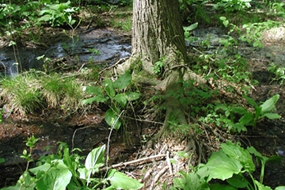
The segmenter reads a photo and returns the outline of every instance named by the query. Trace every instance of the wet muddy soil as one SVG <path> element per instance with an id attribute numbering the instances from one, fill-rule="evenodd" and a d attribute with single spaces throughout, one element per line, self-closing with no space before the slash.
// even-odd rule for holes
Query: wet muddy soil
<path id="1" fill-rule="evenodd" d="M 105 122 L 103 121 L 104 117 L 102 113 L 76 114 L 62 117 L 60 112 L 54 110 L 50 110 L 43 115 L 27 115 L 26 119 L 15 115 L 8 119 L 4 119 L 4 122 L 0 126 L 0 157 L 6 159 L 4 163 L 0 164 L 1 177 L 0 178 L 0 187 L 14 184 L 25 169 L 26 165 L 26 161 L 20 157 L 22 154 L 24 149 L 29 150 L 25 144 L 26 139 L 32 135 L 39 139 L 32 151 L 32 157 L 35 161 L 42 156 L 50 154 L 57 154 L 59 142 L 63 142 L 67 144 L 70 149 L 74 148 L 78 148 L 82 151 L 80 155 L 85 156 L 94 148 L 104 144 L 107 144 L 109 132 L 109 128 Z M 126 144 L 123 138 L 124 135 L 119 132 L 114 132 L 111 137 L 110 146 L 110 164 L 120 161 L 125 161 L 130 154 L 135 150 L 135 143 L 131 146 Z M 33 166 L 35 162 L 30 165 Z"/>
<path id="2" fill-rule="evenodd" d="M 1 75 L 15 75 L 19 72 L 15 63 L 17 62 L 21 71 L 25 71 L 31 69 L 44 70 L 44 67 L 50 71 L 55 68 L 57 63 L 62 62 L 68 63 L 70 68 L 75 67 L 79 67 L 88 63 L 97 64 L 112 65 L 118 60 L 129 56 L 131 51 L 131 39 L 129 34 L 125 34 L 110 28 L 106 28 L 100 29 L 79 30 L 74 34 L 69 34 L 69 37 L 60 35 L 56 38 L 51 34 L 47 34 L 54 40 L 47 39 L 41 44 L 46 44 L 39 47 L 34 45 L 32 46 L 18 46 L 15 50 L 11 47 L 0 47 L 0 71 Z M 45 61 L 46 58 L 50 59 L 52 61 Z M 16 50 L 17 56 L 14 55 Z"/>

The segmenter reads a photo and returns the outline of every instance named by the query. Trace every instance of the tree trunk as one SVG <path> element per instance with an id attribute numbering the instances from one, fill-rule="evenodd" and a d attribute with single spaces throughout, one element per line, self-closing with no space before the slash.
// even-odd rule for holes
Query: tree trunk
<path id="1" fill-rule="evenodd" d="M 183 29 L 179 9 L 179 5 L 178 0 L 133 0 L 133 13 L 132 36 L 132 56 L 126 63 L 118 66 L 118 72 L 122 73 L 130 68 L 130 65 L 137 60 L 141 60 L 143 69 L 149 73 L 154 75 L 153 67 L 160 58 L 163 58 L 164 68 L 163 77 L 165 80 L 159 84 L 158 89 L 164 91 L 171 82 L 176 82 L 179 78 L 183 77 L 184 80 L 189 78 L 197 80 L 199 82 L 204 83 L 206 82 L 185 66 L 186 56 L 186 48 Z"/>
<path id="2" fill-rule="evenodd" d="M 132 44 L 132 55 L 130 61 L 139 59 L 142 63 L 142 68 L 150 74 L 154 74 L 153 68 L 156 62 L 160 60 L 164 63 L 164 67 L 162 76 L 163 80 L 159 84 L 159 90 L 165 91 L 165 95 L 172 91 L 178 91 L 181 87 L 178 83 L 182 77 L 182 71 L 186 58 L 186 48 L 181 20 L 180 20 L 178 0 L 133 0 L 133 7 Z M 167 126 L 169 118 L 171 117 L 180 123 L 187 124 L 183 111 L 179 108 L 181 108 L 179 100 L 178 100 L 172 96 L 167 96 L 165 101 L 166 111 L 166 115 L 163 127 L 153 140 L 161 137 Z"/>
<path id="3" fill-rule="evenodd" d="M 161 81 L 158 82 L 156 89 L 164 91 L 166 95 L 165 103 L 166 109 L 166 114 L 163 126 L 156 136 L 152 140 L 151 145 L 157 139 L 161 137 L 165 130 L 168 124 L 168 121 L 170 117 L 180 124 L 188 124 L 178 99 L 173 96 L 168 96 L 169 92 L 178 92 L 181 88 L 181 84 L 180 82 L 185 73 L 191 73 L 189 69 L 185 66 L 186 56 L 186 48 L 182 23 L 179 11 L 179 7 L 178 0 L 133 0 L 132 50 L 132 54 L 130 58 L 126 63 L 119 65 L 117 69 L 119 73 L 129 69 L 131 64 L 133 64 L 137 59 L 141 61 L 143 70 L 148 72 L 150 74 L 154 74 L 153 67 L 157 61 L 161 60 L 164 64 L 163 73 L 161 73 Z"/>
<path id="4" fill-rule="evenodd" d="M 165 67 L 168 68 L 172 67 L 185 61 L 186 57 L 186 49 L 182 24 L 179 13 L 179 5 L 177 0 L 133 0 L 133 19 L 132 42 L 132 55 L 139 58 L 143 64 L 143 69 L 150 73 L 154 73 L 152 68 L 157 61 L 164 56 Z"/>

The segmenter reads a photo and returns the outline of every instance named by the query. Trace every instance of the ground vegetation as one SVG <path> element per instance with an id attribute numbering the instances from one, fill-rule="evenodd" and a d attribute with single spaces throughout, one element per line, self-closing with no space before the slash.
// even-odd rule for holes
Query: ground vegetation
<path id="1" fill-rule="evenodd" d="M 255 53 L 275 44 L 284 48 L 284 2 L 280 1 L 269 2 L 251 1 L 215 1 L 169 0 L 157 2 L 149 0 L 131 2 L 127 1 L 24 1 L 12 1 L 7 2 L 1 1 L 1 47 L 9 46 L 14 55 L 15 76 L 9 76 L 8 67 L 2 61 L 1 98 L 1 113 L 3 122 L 10 120 L 19 122 L 32 120 L 33 117 L 42 117 L 56 110 L 56 117 L 66 120 L 74 116 L 78 118 L 76 123 L 84 122 L 78 115 L 87 115 L 94 112 L 100 113 L 108 131 L 103 141 L 105 145 L 91 149 L 84 159 L 73 151 L 81 151 L 74 146 L 76 132 L 89 127 L 77 124 L 69 146 L 59 143 L 57 152 L 34 159 L 35 145 L 38 139 L 29 134 L 26 144 L 28 149 L 23 151 L 22 158 L 27 161 L 25 171 L 18 181 L 5 189 L 43 189 L 48 184 L 57 184 L 56 189 L 90 188 L 123 189 L 267 189 L 284 189 L 284 182 L 282 172 L 276 182 L 268 182 L 265 167 L 269 162 L 281 162 L 280 171 L 284 171 L 284 162 L 280 161 L 285 147 L 280 139 L 282 132 L 273 137 L 277 144 L 264 154 L 264 149 L 255 148 L 250 144 L 256 140 L 245 142 L 252 136 L 261 136 L 266 134 L 259 132 L 264 123 L 283 126 L 282 118 L 283 110 L 279 111 L 283 102 L 282 84 L 284 79 L 284 66 L 280 63 L 281 58 L 268 53 L 262 59 Z M 99 28 L 113 28 L 126 35 L 132 35 L 132 49 L 129 57 L 121 59 L 110 65 L 102 63 L 95 67 L 92 59 L 81 62 L 76 50 L 81 34 Z M 50 47 L 50 38 L 71 39 L 73 46 L 64 49 L 68 55 L 59 59 L 48 57 L 46 53 L 37 58 L 43 62 L 41 70 L 25 69 L 19 52 L 21 47 Z M 131 147 L 138 143 L 140 148 L 131 156 L 137 160 L 115 165 L 111 145 L 117 136 L 123 136 L 123 143 Z M 93 56 L 102 54 L 99 50 L 89 48 L 88 52 Z M 6 160 L 4 156 L 0 156 L 0 163 L 5 164 Z M 37 166 L 29 167 L 33 160 L 37 161 Z M 269 90 L 264 90 L 264 84 L 271 85 Z M 262 78 L 261 73 L 266 73 L 267 78 Z M 210 28 L 210 32 L 206 32 L 205 28 Z M 121 172 L 128 173 L 128 177 Z M 57 176 L 54 180 L 50 176 Z M 135 186 L 128 186 L 131 182 Z"/>

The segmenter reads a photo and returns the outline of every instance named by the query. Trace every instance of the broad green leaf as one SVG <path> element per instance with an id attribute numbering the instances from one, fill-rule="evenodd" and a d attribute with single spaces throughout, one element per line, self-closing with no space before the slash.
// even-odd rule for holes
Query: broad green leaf
<path id="1" fill-rule="evenodd" d="M 119 93 L 121 94 L 117 94 L 114 98 L 116 101 L 117 102 L 119 103 L 122 108 L 124 108 L 127 102 L 127 95 L 124 93 Z"/>
<path id="2" fill-rule="evenodd" d="M 280 163 L 282 161 L 282 157 L 277 155 L 272 155 L 274 156 L 269 157 L 267 161 L 267 162 L 276 163 Z"/>
<path id="3" fill-rule="evenodd" d="M 37 20 L 41 22 L 41 21 L 46 22 L 50 21 L 52 19 L 51 15 L 43 15 L 43 16 L 37 19 Z"/>
<path id="4" fill-rule="evenodd" d="M 107 79 L 103 81 L 103 84 L 105 88 L 107 94 L 110 98 L 114 98 L 115 94 L 116 93 L 114 88 L 113 83 L 110 79 Z"/>
<path id="5" fill-rule="evenodd" d="M 77 170 L 79 173 L 79 178 L 82 179 L 83 179 L 87 180 L 89 176 L 89 173 L 87 169 L 85 168 L 80 168 Z"/>
<path id="6" fill-rule="evenodd" d="M 227 180 L 228 183 L 234 187 L 239 188 L 244 188 L 248 186 L 249 184 L 249 183 L 242 175 L 238 175 L 234 174 L 232 178 L 228 179 Z"/>
<path id="7" fill-rule="evenodd" d="M 0 164 L 5 162 L 5 159 L 4 158 L 0 158 Z"/>
<path id="8" fill-rule="evenodd" d="M 210 187 L 211 190 L 236 190 L 238 189 L 229 185 L 224 185 L 217 183 L 213 183 L 215 184 L 211 184 Z"/>
<path id="9" fill-rule="evenodd" d="M 261 107 L 257 107 L 255 110 L 255 119 L 259 119 L 260 115 L 261 115 L 262 109 Z"/>
<path id="10" fill-rule="evenodd" d="M 68 190 L 92 190 L 92 189 L 86 186 L 80 187 L 82 186 L 78 186 L 75 182 L 72 181 L 68 184 L 67 189 Z"/>
<path id="11" fill-rule="evenodd" d="M 263 160 L 267 160 L 268 158 L 264 156 L 262 156 L 262 154 L 256 150 L 252 145 L 251 147 L 247 147 L 247 149 L 249 152 L 250 153 Z"/>
<path id="12" fill-rule="evenodd" d="M 269 99 L 264 102 L 260 107 L 262 108 L 261 113 L 262 115 L 266 113 L 271 112 L 275 107 L 275 105 L 279 98 L 280 97 L 279 94 L 277 94 L 275 95 Z"/>
<path id="13" fill-rule="evenodd" d="M 220 109 L 224 110 L 225 111 L 229 110 L 228 106 L 224 104 L 219 104 L 215 107 L 215 111 L 219 110 Z"/>
<path id="14" fill-rule="evenodd" d="M 232 126 L 231 130 L 236 131 L 239 133 L 242 131 L 247 131 L 247 129 L 243 124 L 239 123 L 236 123 L 232 124 L 231 128 Z"/>
<path id="15" fill-rule="evenodd" d="M 197 173 L 191 172 L 193 173 L 184 174 L 183 173 L 181 178 L 176 178 L 173 180 L 174 186 L 175 187 L 181 189 L 206 190 L 210 190 L 209 186 L 205 179 L 200 177 Z"/>
<path id="16" fill-rule="evenodd" d="M 258 189 L 259 190 L 271 190 L 273 189 L 269 187 L 262 184 L 256 180 L 254 180 L 254 183 L 257 185 Z"/>
<path id="17" fill-rule="evenodd" d="M 118 117 L 115 112 L 111 109 L 108 109 L 105 113 L 105 120 L 109 126 L 112 126 L 110 127 L 114 126 L 114 129 L 118 130 L 120 128 L 121 124 L 121 123 Z"/>
<path id="18" fill-rule="evenodd" d="M 140 93 L 134 92 L 127 92 L 126 94 L 128 101 L 132 101 L 136 100 L 140 98 Z"/>
<path id="19" fill-rule="evenodd" d="M 210 171 L 209 180 L 214 179 L 219 179 L 224 180 L 232 177 L 234 175 L 232 174 L 237 174 L 241 172 L 242 166 L 242 164 L 238 161 L 234 159 L 230 158 L 221 150 L 220 151 L 212 153 L 211 158 L 210 156 L 208 163 L 205 165 L 208 167 Z"/>
<path id="20" fill-rule="evenodd" d="M 22 184 L 18 183 L 14 186 L 12 186 L 1 188 L 1 190 L 20 190 L 21 189 L 21 185 Z M 34 187 L 33 188 L 34 190 Z"/>
<path id="21" fill-rule="evenodd" d="M 110 186 L 101 190 L 115 190 L 117 189 L 112 186 Z"/>
<path id="22" fill-rule="evenodd" d="M 37 190 L 65 190 L 71 179 L 72 175 L 72 173 L 71 173 L 63 162 L 59 160 L 55 166 L 54 166 L 49 170 L 45 172 L 38 172 L 37 178 L 39 177 L 40 180 L 36 182 L 36 184 Z"/>
<path id="23" fill-rule="evenodd" d="M 285 190 L 285 186 L 278 186 L 280 187 L 276 187 L 275 190 Z"/>
<path id="24" fill-rule="evenodd" d="M 46 163 L 42 165 L 34 168 L 29 169 L 29 172 L 30 170 L 33 174 L 38 175 L 36 174 L 40 171 L 44 171 L 45 172 L 49 170 L 51 168 L 51 164 L 47 163 Z"/>
<path id="25" fill-rule="evenodd" d="M 83 92 L 84 91 L 89 94 L 96 95 L 104 95 L 103 92 L 102 88 L 101 87 L 93 86 L 87 86 L 83 88 Z"/>
<path id="26" fill-rule="evenodd" d="M 100 95 L 97 96 L 83 100 L 82 101 L 82 105 L 88 104 L 92 104 L 94 102 L 105 102 L 109 99 L 107 97 Z"/>
<path id="27" fill-rule="evenodd" d="M 251 125 L 251 121 L 253 120 L 253 114 L 250 112 L 245 113 L 239 120 L 239 124 L 240 123 L 243 125 L 248 125 L 246 126 Z"/>
<path id="28" fill-rule="evenodd" d="M 221 143 L 221 147 L 223 151 L 223 152 L 229 156 L 229 158 L 231 158 L 238 161 L 243 165 L 244 169 L 250 172 L 256 171 L 255 170 L 255 166 L 253 162 L 252 157 L 248 151 L 240 147 L 239 145 L 231 143 L 223 143 L 222 145 Z"/>
<path id="29" fill-rule="evenodd" d="M 272 120 L 275 119 L 280 119 L 281 117 L 279 114 L 275 113 L 266 113 L 261 116 L 266 117 L 267 117 L 267 118 Z"/>
<path id="30" fill-rule="evenodd" d="M 120 75 L 118 79 L 114 82 L 114 88 L 116 88 L 120 90 L 121 90 L 127 87 L 130 83 L 132 79 L 131 73 L 128 71 L 127 71 L 122 75 Z"/>
<path id="31" fill-rule="evenodd" d="M 197 171 L 195 173 L 199 175 L 201 179 L 202 178 L 205 179 L 209 176 L 210 172 L 208 167 L 204 164 L 198 164 L 200 165 L 196 166 Z M 209 182 L 208 180 L 207 182 Z"/>
<path id="32" fill-rule="evenodd" d="M 108 174 L 108 180 L 110 180 L 111 186 L 117 189 L 126 189 L 124 190 L 133 189 L 139 189 L 143 187 L 143 184 L 139 183 L 136 179 L 131 178 L 125 175 L 125 174 L 118 171 L 114 169 L 111 169 Z"/>
<path id="33" fill-rule="evenodd" d="M 18 190 L 22 189 L 29 190 L 34 190 L 36 185 L 35 182 L 35 177 L 32 177 L 29 172 L 25 171 L 20 177 L 16 185 L 14 186 L 7 187 L 5 188 L 0 189 L 3 190 Z"/>
<path id="34" fill-rule="evenodd" d="M 244 95 L 243 97 L 247 100 L 247 102 L 251 105 L 256 109 L 258 107 L 259 107 L 256 102 L 255 102 L 253 98 L 247 97 L 249 96 Z"/>
<path id="35" fill-rule="evenodd" d="M 246 109 L 242 107 L 232 107 L 231 111 L 234 113 L 240 114 L 244 114 L 248 112 L 247 109 Z"/>
<path id="36" fill-rule="evenodd" d="M 71 159 L 69 152 L 69 148 L 64 148 L 63 163 L 64 161 L 64 163 L 72 173 L 73 175 L 73 177 L 77 177 L 78 175 L 76 170 L 78 166 L 78 165 L 75 161 Z"/>
<path id="37" fill-rule="evenodd" d="M 85 161 L 85 166 L 87 170 L 91 170 L 96 169 L 93 171 L 97 170 L 98 172 L 98 168 L 103 165 L 104 160 L 105 146 L 104 144 L 103 146 L 93 149 L 88 155 Z"/>
<path id="38" fill-rule="evenodd" d="M 190 25 L 191 26 L 183 27 L 184 29 L 184 31 L 191 31 L 197 28 L 198 26 L 198 22 L 195 23 Z"/>

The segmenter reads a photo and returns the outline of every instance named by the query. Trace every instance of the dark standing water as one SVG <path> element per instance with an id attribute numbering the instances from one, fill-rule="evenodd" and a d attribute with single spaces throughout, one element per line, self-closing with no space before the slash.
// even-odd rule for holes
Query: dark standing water
<path id="1" fill-rule="evenodd" d="M 76 61 L 79 65 L 87 62 L 94 63 L 102 63 L 113 64 L 118 60 L 130 56 L 131 48 L 131 43 L 130 36 L 124 35 L 119 34 L 113 31 L 105 29 L 96 29 L 81 34 L 72 38 L 62 39 L 62 41 L 53 43 L 48 49 L 35 48 L 19 47 L 18 52 L 14 53 L 13 47 L 6 47 L 0 49 L 0 67 L 2 75 L 6 74 L 12 76 L 17 74 L 21 67 L 23 71 L 31 69 L 37 69 L 41 70 L 44 68 L 42 66 L 44 63 L 42 59 L 38 60 L 37 57 L 44 55 L 45 58 L 56 59 L 66 58 L 67 60 L 71 60 Z M 21 59 L 18 60 L 15 59 L 15 55 Z"/>

